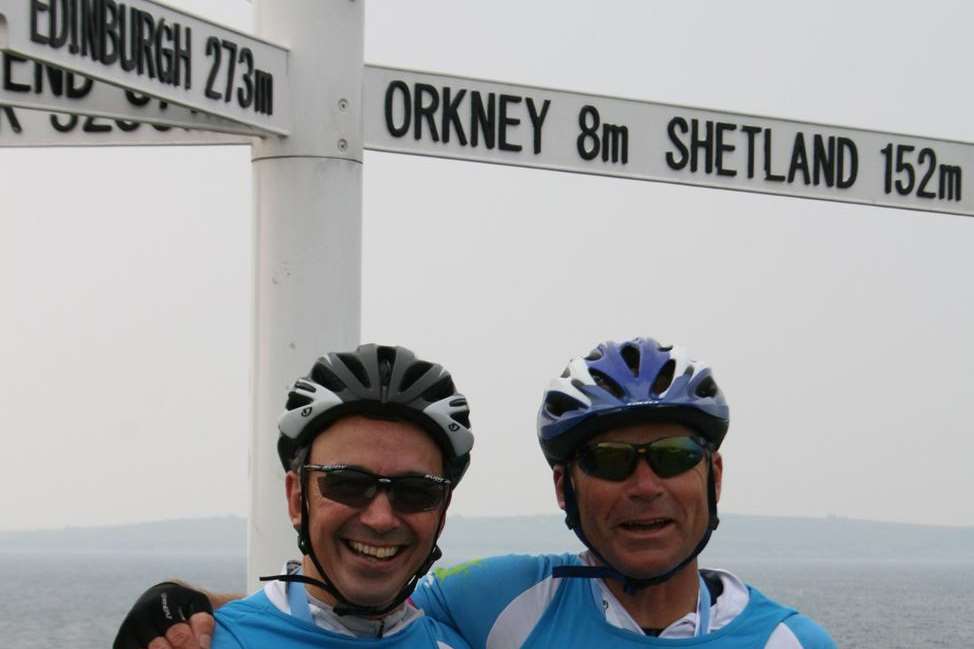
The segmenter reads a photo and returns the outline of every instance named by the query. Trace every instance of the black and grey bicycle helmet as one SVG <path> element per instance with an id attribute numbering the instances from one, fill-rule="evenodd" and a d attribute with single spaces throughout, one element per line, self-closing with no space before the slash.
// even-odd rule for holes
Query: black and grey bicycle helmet
<path id="1" fill-rule="evenodd" d="M 354 352 L 330 353 L 317 360 L 306 378 L 296 380 L 289 393 L 284 412 L 279 419 L 278 452 L 285 470 L 289 470 L 298 451 L 309 446 L 315 437 L 340 417 L 353 414 L 400 418 L 414 423 L 430 434 L 443 451 L 446 477 L 456 485 L 468 467 L 473 438 L 470 431 L 469 412 L 466 398 L 457 392 L 449 372 L 440 365 L 419 359 L 406 347 L 366 344 L 358 347 Z"/>

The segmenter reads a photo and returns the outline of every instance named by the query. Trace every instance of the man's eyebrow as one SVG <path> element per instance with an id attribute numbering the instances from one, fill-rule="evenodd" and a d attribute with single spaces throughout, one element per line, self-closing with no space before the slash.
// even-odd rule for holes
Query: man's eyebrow
<path id="1" fill-rule="evenodd" d="M 435 470 L 424 470 L 420 469 L 414 470 L 408 470 L 389 475 L 379 474 L 361 465 L 338 463 L 339 464 L 328 465 L 338 468 L 354 470 L 373 475 L 392 478 L 401 477 L 414 477 L 435 476 L 439 477 Z"/>

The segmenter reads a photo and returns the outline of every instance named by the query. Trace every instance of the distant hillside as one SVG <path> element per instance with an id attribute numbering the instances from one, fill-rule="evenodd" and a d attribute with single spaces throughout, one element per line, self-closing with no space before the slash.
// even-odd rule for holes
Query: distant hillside
<path id="1" fill-rule="evenodd" d="M 768 517 L 725 514 L 704 556 L 709 561 L 776 559 L 947 561 L 974 561 L 974 528 L 935 527 L 834 518 L 823 519 Z M 161 555 L 180 554 L 243 556 L 245 552 L 246 524 L 238 516 L 154 522 L 132 525 L 23 532 L 0 532 L 0 552 L 148 552 Z M 451 517 L 441 541 L 448 563 L 486 555 L 515 552 L 529 553 L 573 551 L 581 547 L 574 535 L 565 527 L 561 517 L 552 515 L 517 517 Z"/>
<path id="2" fill-rule="evenodd" d="M 792 559 L 910 561 L 974 561 L 974 527 L 961 528 L 925 526 L 835 518 L 815 519 L 722 514 L 720 524 L 705 552 L 703 559 L 715 563 L 733 560 Z M 581 545 L 559 516 L 472 518 L 454 517 L 445 529 L 442 545 L 446 558 L 459 560 L 504 552 L 554 552 L 580 549 Z"/>
<path id="3" fill-rule="evenodd" d="M 823 519 L 722 515 L 720 525 L 706 554 L 712 559 L 774 559 L 778 558 L 864 560 L 941 560 L 974 561 L 974 527 L 944 527 L 868 521 L 833 517 Z"/>
<path id="4" fill-rule="evenodd" d="M 105 527 L 68 527 L 63 529 L 19 532 L 0 532 L 0 551 L 76 552 L 149 552 L 157 554 L 209 554 L 242 555 L 246 554 L 246 523 L 244 518 L 227 516 L 196 519 L 184 519 Z"/>

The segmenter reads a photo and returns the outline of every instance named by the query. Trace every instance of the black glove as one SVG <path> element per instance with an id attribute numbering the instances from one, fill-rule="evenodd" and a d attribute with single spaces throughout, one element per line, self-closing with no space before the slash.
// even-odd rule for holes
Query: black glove
<path id="1" fill-rule="evenodd" d="M 126 616 L 113 643 L 113 649 L 145 649 L 153 638 L 164 636 L 170 627 L 178 623 L 187 622 L 193 614 L 201 612 L 212 613 L 212 608 L 208 598 L 205 594 L 173 582 L 163 582 L 153 586 L 143 593 Z"/>

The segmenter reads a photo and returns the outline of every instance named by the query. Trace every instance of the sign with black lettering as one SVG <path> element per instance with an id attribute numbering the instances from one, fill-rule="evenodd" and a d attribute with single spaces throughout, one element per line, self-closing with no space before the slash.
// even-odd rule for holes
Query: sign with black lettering
<path id="1" fill-rule="evenodd" d="M 974 215 L 974 189 L 964 190 L 964 176 L 974 171 L 974 145 L 957 142 L 608 97 L 375 66 L 365 66 L 365 149 L 637 179 L 919 210 Z"/>
<path id="2" fill-rule="evenodd" d="M 137 121 L 152 124 L 254 136 L 263 134 L 259 129 L 182 107 L 101 82 L 97 82 L 75 73 L 68 72 L 9 53 L 0 53 L 0 105 L 46 111 L 57 110 L 61 112 L 122 121 Z M 0 130 L 0 147 L 9 143 Z"/>
<path id="3" fill-rule="evenodd" d="M 288 134 L 290 117 L 287 49 L 147 0 L 0 0 L 0 49 L 18 55 L 175 104 L 254 127 L 268 133 Z M 57 111 L 59 106 L 44 106 Z M 128 115 L 113 116 L 128 119 Z"/>
<path id="4" fill-rule="evenodd" d="M 251 145 L 253 137 L 140 122 L 129 119 L 113 119 L 99 116 L 29 110 L 0 104 L 0 148 L 21 147 L 106 146 L 217 145 Z"/>

